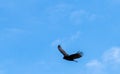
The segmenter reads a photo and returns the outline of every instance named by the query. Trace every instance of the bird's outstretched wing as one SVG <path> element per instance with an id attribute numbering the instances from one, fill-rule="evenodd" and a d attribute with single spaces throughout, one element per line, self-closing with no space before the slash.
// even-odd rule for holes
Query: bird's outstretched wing
<path id="1" fill-rule="evenodd" d="M 71 54 L 70 57 L 74 59 L 75 59 L 79 58 L 83 56 L 83 53 L 82 52 L 78 52 L 74 54 Z"/>
<path id="2" fill-rule="evenodd" d="M 68 54 L 64 51 L 60 45 L 58 45 L 58 49 L 64 56 L 68 56 Z"/>

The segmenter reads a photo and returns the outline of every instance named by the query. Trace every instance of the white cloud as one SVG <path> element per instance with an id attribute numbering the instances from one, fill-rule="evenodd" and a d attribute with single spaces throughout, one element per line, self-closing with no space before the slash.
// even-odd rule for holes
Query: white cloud
<path id="1" fill-rule="evenodd" d="M 120 69 L 119 65 L 120 67 L 120 48 L 118 47 L 114 47 L 106 51 L 102 54 L 102 58 L 99 62 L 98 59 L 96 59 L 92 60 L 87 63 L 86 64 L 86 68 L 88 73 L 85 74 L 87 74 L 91 73 L 92 74 L 112 74 L 109 72 L 113 71 L 111 72 L 117 71 L 117 73 L 115 74 L 119 74 L 120 72 L 118 69 L 119 67 Z"/>
<path id="2" fill-rule="evenodd" d="M 93 13 L 89 11 L 87 11 L 83 9 L 76 9 L 76 7 L 70 4 L 66 4 L 62 3 L 61 4 L 57 4 L 51 7 L 48 7 L 45 11 L 45 12 L 47 15 L 47 21 L 51 23 L 56 25 L 56 24 L 61 22 L 65 20 L 75 25 L 78 25 L 83 23 L 87 21 L 88 22 L 90 22 L 96 20 L 97 18 L 101 18 L 99 14 Z"/>
<path id="3" fill-rule="evenodd" d="M 52 42 L 52 46 L 54 46 L 62 43 L 64 41 L 62 40 L 58 39 Z"/>
<path id="4" fill-rule="evenodd" d="M 98 18 L 104 17 L 98 14 L 92 13 L 88 11 L 82 10 L 75 10 L 77 11 L 72 11 L 70 15 L 70 19 L 73 23 L 79 25 L 77 24 L 81 24 L 87 21 L 90 22 L 96 20 Z"/>
<path id="5" fill-rule="evenodd" d="M 91 14 L 89 17 L 90 22 L 91 21 L 95 21 L 93 20 L 97 19 L 98 16 L 95 14 Z"/>
<path id="6" fill-rule="evenodd" d="M 120 48 L 118 47 L 115 47 L 111 48 L 111 49 L 106 51 L 103 56 L 103 58 L 104 62 L 108 62 L 118 64 L 119 63 L 120 65 Z"/>
<path id="7" fill-rule="evenodd" d="M 70 16 L 70 20 L 76 24 L 81 24 L 85 19 L 86 21 L 87 16 L 88 16 L 86 11 L 82 10 L 75 10 L 77 11 L 73 11 Z"/>
<path id="8" fill-rule="evenodd" d="M 88 67 L 98 68 L 102 68 L 102 66 L 103 68 L 102 63 L 97 60 L 93 60 L 89 62 L 85 65 Z"/>
<path id="9" fill-rule="evenodd" d="M 71 6 L 67 4 L 64 4 L 60 3 L 62 4 L 57 4 L 53 6 L 49 7 L 45 10 L 45 12 L 47 15 L 47 21 L 53 24 L 60 23 L 58 22 L 64 21 L 65 17 L 66 19 L 69 14 L 71 9 L 70 6 L 71 8 Z M 59 17 L 59 18 L 58 19 L 58 17 Z"/>
<path id="10" fill-rule="evenodd" d="M 24 32 L 24 30 L 16 28 L 6 28 L 5 30 L 9 32 L 20 33 Z"/>
<path id="11" fill-rule="evenodd" d="M 65 44 L 70 43 L 78 39 L 79 39 L 80 35 L 80 32 L 78 30 L 77 32 L 68 37 L 63 37 L 65 38 L 61 39 L 60 38 L 53 41 L 51 45 L 53 46 L 56 45 L 61 44 Z"/>
<path id="12" fill-rule="evenodd" d="M 1 29 L 0 36 L 0 40 L 13 39 L 17 36 L 22 34 L 26 31 L 21 29 L 15 28 L 6 28 L 2 30 Z"/>
<path id="13" fill-rule="evenodd" d="M 77 32 L 70 37 L 70 40 L 75 40 L 79 38 L 80 34 L 79 30 L 78 32 Z"/>
<path id="14" fill-rule="evenodd" d="M 92 74 L 106 74 L 104 70 L 104 64 L 103 66 L 102 62 L 99 61 L 95 59 L 96 60 L 92 60 L 86 64 L 87 70 L 87 74 L 91 73 Z"/>

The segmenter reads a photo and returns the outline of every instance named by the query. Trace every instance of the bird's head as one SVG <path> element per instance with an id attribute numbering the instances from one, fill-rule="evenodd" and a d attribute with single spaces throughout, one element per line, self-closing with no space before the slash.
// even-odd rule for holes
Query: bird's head
<path id="1" fill-rule="evenodd" d="M 61 47 L 59 44 L 58 47 Z"/>

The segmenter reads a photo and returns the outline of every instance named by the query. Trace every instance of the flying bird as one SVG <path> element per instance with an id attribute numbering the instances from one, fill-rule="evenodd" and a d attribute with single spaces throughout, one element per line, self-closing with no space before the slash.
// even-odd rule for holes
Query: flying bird
<path id="1" fill-rule="evenodd" d="M 62 58 L 69 61 L 73 61 L 77 62 L 75 59 L 81 58 L 83 55 L 83 53 L 82 52 L 78 52 L 73 54 L 70 54 L 70 55 L 64 51 L 60 45 L 58 45 L 58 49 L 63 55 L 64 57 Z"/>

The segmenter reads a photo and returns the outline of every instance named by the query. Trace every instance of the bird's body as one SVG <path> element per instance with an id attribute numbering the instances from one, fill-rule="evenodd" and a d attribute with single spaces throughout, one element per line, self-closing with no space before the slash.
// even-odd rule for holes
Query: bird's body
<path id="1" fill-rule="evenodd" d="M 75 59 L 82 57 L 83 53 L 82 52 L 78 52 L 74 54 L 72 54 L 70 55 L 65 52 L 59 44 L 58 46 L 58 50 L 64 55 L 63 59 L 70 61 L 75 61 Z"/>

